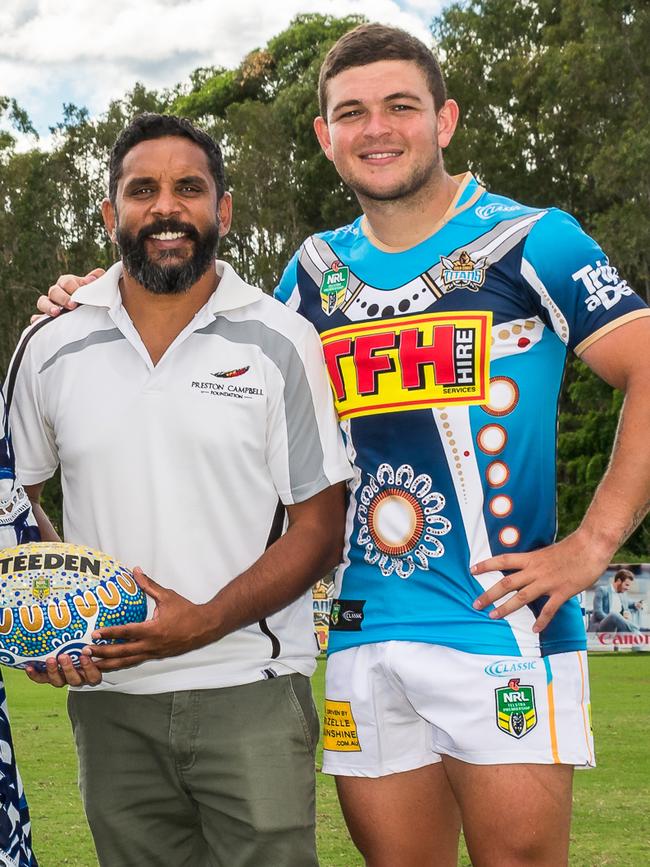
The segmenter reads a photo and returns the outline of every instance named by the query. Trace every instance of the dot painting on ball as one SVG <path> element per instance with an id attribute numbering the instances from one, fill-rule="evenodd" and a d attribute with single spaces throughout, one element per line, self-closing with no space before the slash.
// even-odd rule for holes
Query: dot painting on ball
<path id="1" fill-rule="evenodd" d="M 68 653 L 76 664 L 84 646 L 92 643 L 91 634 L 95 629 L 143 621 L 147 614 L 146 597 L 128 569 L 104 553 L 82 546 L 65 543 L 27 543 L 0 551 L 0 664 L 21 668 L 29 664 L 43 670 L 46 657 Z"/>

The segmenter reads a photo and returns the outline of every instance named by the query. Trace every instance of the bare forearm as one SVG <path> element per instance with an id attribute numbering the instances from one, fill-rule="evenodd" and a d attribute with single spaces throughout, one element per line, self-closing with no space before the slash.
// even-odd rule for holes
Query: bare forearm
<path id="1" fill-rule="evenodd" d="M 44 485 L 25 486 L 26 492 L 30 500 L 32 507 L 32 511 L 38 527 L 42 541 L 60 541 L 60 537 L 51 522 L 48 516 L 41 505 L 40 498 L 43 486 Z"/>
<path id="2" fill-rule="evenodd" d="M 103 627 L 93 634 L 93 640 L 118 640 L 122 643 L 93 645 L 86 653 L 97 658 L 97 671 L 115 670 L 137 664 L 147 659 L 174 656 L 219 640 L 237 629 L 271 615 L 296 599 L 338 562 L 342 549 L 344 522 L 344 486 L 342 482 L 323 491 L 303 503 L 288 507 L 289 527 L 286 534 L 268 548 L 252 566 L 231 581 L 207 603 L 197 605 L 171 590 L 162 587 L 136 568 L 133 573 L 139 584 L 156 604 L 156 616 L 146 622 L 117 627 Z"/>
<path id="3" fill-rule="evenodd" d="M 211 640 L 218 640 L 235 630 L 269 616 L 292 602 L 307 590 L 340 561 L 343 539 L 343 514 L 341 506 L 339 515 L 328 514 L 328 528 L 324 529 L 323 522 L 304 521 L 290 526 L 285 534 L 267 550 L 255 564 L 224 587 L 204 608 L 207 622 L 212 624 Z"/>

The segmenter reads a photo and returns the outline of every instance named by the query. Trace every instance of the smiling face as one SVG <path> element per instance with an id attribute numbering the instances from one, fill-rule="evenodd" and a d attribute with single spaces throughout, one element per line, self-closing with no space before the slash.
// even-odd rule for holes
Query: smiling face
<path id="1" fill-rule="evenodd" d="M 347 68 L 327 82 L 327 119 L 317 118 L 314 126 L 320 143 L 327 157 L 333 161 L 342 179 L 360 198 L 375 201 L 393 201 L 409 198 L 436 184 L 443 171 L 441 151 L 450 141 L 456 126 L 458 111 L 456 104 L 449 99 L 436 115 L 433 97 L 423 72 L 415 62 L 402 60 L 385 60 L 358 67 Z"/>
<path id="2" fill-rule="evenodd" d="M 125 271 L 148 290 L 157 294 L 169 294 L 187 291 L 212 265 L 220 236 L 226 233 L 230 225 L 231 197 L 226 193 L 218 200 L 216 187 L 205 152 L 198 144 L 181 136 L 166 136 L 140 142 L 125 154 L 114 205 L 107 199 L 102 205 L 105 224 L 110 235 L 119 245 Z"/>

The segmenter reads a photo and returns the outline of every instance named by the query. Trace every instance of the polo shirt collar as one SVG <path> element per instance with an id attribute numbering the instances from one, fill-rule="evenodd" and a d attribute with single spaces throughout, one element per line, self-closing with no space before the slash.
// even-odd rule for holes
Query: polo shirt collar
<path id="1" fill-rule="evenodd" d="M 220 278 L 219 285 L 208 301 L 206 306 L 211 313 L 216 314 L 243 307 L 255 302 L 263 295 L 262 290 L 243 281 L 229 264 L 222 260 L 215 260 L 216 271 Z M 107 270 L 105 274 L 96 280 L 78 289 L 74 296 L 74 300 L 85 305 L 113 309 L 121 305 L 121 296 L 118 283 L 123 271 L 122 261 L 118 261 Z"/>

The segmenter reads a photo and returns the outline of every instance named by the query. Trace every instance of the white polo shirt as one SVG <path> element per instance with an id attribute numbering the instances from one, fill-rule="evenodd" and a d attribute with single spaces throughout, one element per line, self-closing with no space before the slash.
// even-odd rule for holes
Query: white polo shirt
<path id="1" fill-rule="evenodd" d="M 25 485 L 47 480 L 61 463 L 65 540 L 102 549 L 129 566 L 140 565 L 150 577 L 201 604 L 257 560 L 265 549 L 277 505 L 301 502 L 351 474 L 334 411 L 319 338 L 306 320 L 240 279 L 228 264 L 217 260 L 218 289 L 154 366 L 121 301 L 118 283 L 123 267 L 118 262 L 100 279 L 76 292 L 82 307 L 57 319 L 40 321 L 25 332 L 10 366 L 7 389 L 18 476 Z M 107 675 L 100 688 L 140 694 L 244 684 L 277 673 L 313 673 L 315 649 L 311 597 L 307 594 L 282 611 L 196 651 Z"/>

